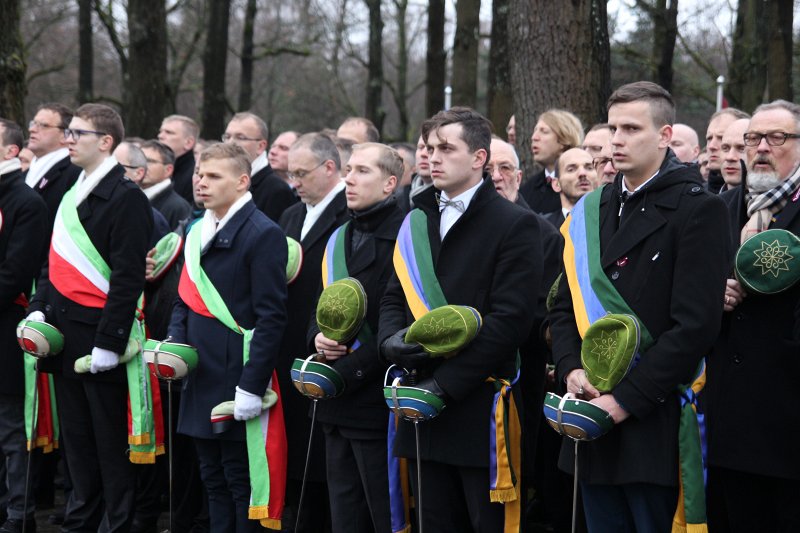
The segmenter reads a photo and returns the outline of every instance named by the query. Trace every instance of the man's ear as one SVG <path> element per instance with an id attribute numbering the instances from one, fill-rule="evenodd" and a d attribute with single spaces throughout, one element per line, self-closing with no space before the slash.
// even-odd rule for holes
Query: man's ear
<path id="1" fill-rule="evenodd" d="M 554 191 L 555 192 L 560 194 L 562 191 L 562 189 L 560 185 L 560 181 L 559 179 L 555 179 L 551 181 L 551 186 Z"/>

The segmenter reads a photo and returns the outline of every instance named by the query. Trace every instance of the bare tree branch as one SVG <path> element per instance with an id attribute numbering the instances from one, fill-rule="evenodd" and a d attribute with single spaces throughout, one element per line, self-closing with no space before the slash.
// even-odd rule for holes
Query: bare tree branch
<path id="1" fill-rule="evenodd" d="M 104 6 L 101 0 L 95 0 L 94 5 L 95 10 L 101 22 L 108 32 L 110 40 L 120 59 L 121 67 L 123 72 L 127 72 L 128 60 L 125 46 L 122 42 L 116 29 L 116 23 L 112 11 L 113 8 L 111 0 Z"/>

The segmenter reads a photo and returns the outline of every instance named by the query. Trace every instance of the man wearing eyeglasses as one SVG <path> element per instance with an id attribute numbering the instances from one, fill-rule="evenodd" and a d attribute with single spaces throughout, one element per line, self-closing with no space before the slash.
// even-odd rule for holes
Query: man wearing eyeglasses
<path id="1" fill-rule="evenodd" d="M 165 216 L 171 229 L 177 228 L 180 222 L 190 217 L 192 209 L 189 203 L 185 200 L 175 191 L 171 180 L 173 173 L 175 158 L 174 154 L 168 146 L 158 141 L 151 140 L 144 142 L 141 146 L 147 162 L 146 172 L 140 184 L 151 205 Z"/>
<path id="2" fill-rule="evenodd" d="M 724 310 L 721 332 L 708 362 L 707 386 L 709 527 L 716 531 L 800 531 L 800 508 L 795 491 L 800 477 L 800 412 L 793 408 L 797 403 L 797 377 L 800 373 L 800 284 L 796 283 L 780 292 L 767 295 L 745 292 L 734 276 L 730 276 L 722 305 Z M 756 108 L 743 137 L 747 174 L 740 185 L 720 195 L 727 204 L 731 224 L 729 238 L 734 251 L 745 239 L 764 229 L 781 229 L 800 235 L 800 106 L 782 99 Z M 778 269 L 795 269 L 800 257 L 776 246 L 770 251 L 765 268 L 777 269 L 767 275 L 777 277 Z"/>
<path id="3" fill-rule="evenodd" d="M 330 138 L 320 133 L 310 133 L 302 136 L 291 146 L 288 159 L 288 174 L 294 183 L 301 202 L 287 209 L 280 218 L 280 225 L 288 236 L 298 241 L 303 249 L 303 264 L 299 276 L 289 287 L 287 313 L 289 317 L 282 344 L 278 372 L 282 387 L 288 444 L 288 472 L 285 520 L 287 524 L 294 523 L 295 510 L 298 503 L 310 431 L 309 409 L 310 401 L 295 390 L 290 381 L 290 366 L 294 358 L 307 355 L 308 348 L 306 336 L 321 281 L 321 263 L 326 244 L 333 231 L 349 219 L 338 150 Z M 298 532 L 323 531 L 327 513 L 328 498 L 325 490 L 324 442 L 321 432 L 317 431 L 314 436 L 309 474 Z"/>
<path id="4" fill-rule="evenodd" d="M 79 167 L 71 163 L 63 132 L 72 118 L 72 110 L 59 103 L 46 103 L 41 105 L 28 126 L 30 133 L 28 147 L 35 156 L 25 176 L 26 183 L 40 194 L 47 204 L 50 216 L 50 228 L 55 220 L 56 211 L 63 195 L 76 181 L 81 171 Z"/>
<path id="5" fill-rule="evenodd" d="M 257 115 L 247 112 L 242 112 L 234 115 L 228 124 L 222 138 L 223 142 L 235 144 L 243 148 L 251 159 L 252 170 L 250 190 L 257 208 L 274 221 L 278 221 L 283 212 L 297 201 L 291 189 L 275 172 L 270 165 L 268 159 L 268 129 L 266 123 Z"/>
<path id="6" fill-rule="evenodd" d="M 54 373 L 60 428 L 73 487 L 62 528 L 68 531 L 97 531 L 101 524 L 110 531 L 127 531 L 133 516 L 135 485 L 134 469 L 128 458 L 128 387 L 126 366 L 119 364 L 120 356 L 125 352 L 136 314 L 137 302 L 144 287 L 145 257 L 153 225 L 153 216 L 147 199 L 138 186 L 124 176 L 125 170 L 111 154 L 125 134 L 120 116 L 108 106 L 87 103 L 79 108 L 63 132 L 72 162 L 83 169 L 75 185 L 62 199 L 54 229 L 46 275 L 40 279 L 28 319 L 51 322 L 65 337 L 62 354 L 39 362 L 40 370 Z M 74 370 L 75 360 L 91 353 L 91 373 L 77 374 Z"/>

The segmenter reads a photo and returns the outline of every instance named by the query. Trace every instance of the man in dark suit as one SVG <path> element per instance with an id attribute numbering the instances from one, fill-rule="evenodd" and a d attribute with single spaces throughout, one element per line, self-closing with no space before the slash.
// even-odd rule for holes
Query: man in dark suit
<path id="1" fill-rule="evenodd" d="M 708 432 L 708 503 L 709 525 L 712 531 L 794 531 L 800 529 L 800 513 L 795 490 L 800 477 L 800 415 L 795 409 L 795 379 L 800 369 L 800 283 L 771 295 L 746 293 L 734 276 L 729 276 L 723 302 L 724 312 L 721 333 L 708 360 L 708 382 L 706 387 Z M 796 104 L 780 100 L 757 107 L 744 136 L 747 174 L 742 183 L 721 196 L 728 206 L 731 252 L 759 229 L 757 219 L 761 215 L 769 229 L 783 229 L 800 236 L 800 139 L 800 107 Z M 776 251 L 775 265 L 782 259 L 792 269 L 800 258 L 781 258 Z M 734 258 L 732 253 L 726 256 L 729 270 Z M 759 400 L 760 391 L 766 391 L 766 399 Z"/>
<path id="2" fill-rule="evenodd" d="M 40 279 L 29 318 L 48 321 L 63 333 L 65 340 L 62 354 L 42 362 L 42 370 L 55 372 L 55 384 L 61 431 L 73 486 L 63 526 L 66 530 L 96 530 L 103 521 L 109 531 L 126 531 L 130 526 L 134 500 L 135 477 L 126 453 L 129 449 L 127 426 L 128 387 L 125 366 L 119 366 L 119 356 L 125 352 L 144 282 L 145 257 L 153 223 L 151 208 L 141 190 L 123 174 L 125 169 L 110 155 L 125 134 L 119 115 L 109 107 L 97 104 L 86 104 L 78 109 L 65 132 L 72 162 L 84 169 L 75 186 L 65 197 L 59 209 L 74 211 L 69 224 L 63 221 L 62 236 L 52 240 L 46 279 Z M 78 375 L 73 368 L 76 358 L 92 354 L 91 373 Z"/>
<path id="3" fill-rule="evenodd" d="M 235 114 L 228 124 L 222 137 L 225 142 L 236 144 L 243 148 L 248 154 L 251 159 L 252 172 L 250 190 L 257 208 L 273 220 L 277 222 L 286 208 L 296 203 L 297 199 L 291 189 L 271 168 L 267 158 L 268 136 L 268 130 L 265 122 L 257 115 L 247 112 Z"/>
<path id="4" fill-rule="evenodd" d="M 620 87 L 608 101 L 608 117 L 613 132 L 614 166 L 620 172 L 612 186 L 604 186 L 599 200 L 599 217 L 586 223 L 599 225 L 600 268 L 655 342 L 642 353 L 637 365 L 609 393 L 601 395 L 588 381 L 581 363 L 581 338 L 577 328 L 570 283 L 562 282 L 550 318 L 557 382 L 566 385 L 566 390 L 608 411 L 615 423 L 614 428 L 600 439 L 580 444 L 578 477 L 589 531 L 670 531 L 678 500 L 678 432 L 680 412 L 679 385 L 691 383 L 702 357 L 709 351 L 719 327 L 726 272 L 726 245 L 718 235 L 727 226 L 723 201 L 705 191 L 697 168 L 680 163 L 668 147 L 675 113 L 671 94 L 652 82 L 638 82 Z M 572 473 L 574 446 L 566 442 L 561 455 L 561 468 Z"/>
<path id="5" fill-rule="evenodd" d="M 31 161 L 31 166 L 25 175 L 25 182 L 40 194 L 48 206 L 50 224 L 52 228 L 58 206 L 65 192 L 74 185 L 81 171 L 79 167 L 71 163 L 63 132 L 72 119 L 72 110 L 59 103 L 49 103 L 41 105 L 34 118 L 29 124 L 29 135 L 28 147 L 36 157 Z"/>
<path id="6" fill-rule="evenodd" d="M 504 504 L 492 503 L 489 492 L 490 468 L 490 424 L 495 386 L 491 379 L 512 379 L 517 375 L 517 350 L 530 334 L 533 319 L 532 302 L 536 302 L 543 271 L 539 223 L 533 214 L 498 195 L 491 180 L 482 174 L 490 153 L 491 130 L 488 120 L 470 108 L 457 107 L 439 113 L 424 123 L 422 132 L 428 148 L 434 187 L 416 197 L 415 203 L 427 219 L 427 231 L 436 277 L 448 304 L 473 306 L 482 315 L 483 325 L 475 338 L 453 358 L 431 362 L 418 344 L 405 344 L 403 330 L 414 321 L 396 271 L 392 276 L 381 304 L 379 338 L 383 358 L 408 369 L 415 368 L 420 375 L 417 386 L 441 397 L 447 406 L 436 418 L 420 424 L 421 457 L 416 456 L 413 423 L 401 422 L 394 444 L 394 455 L 421 460 L 423 499 L 415 503 L 423 509 L 425 531 L 502 531 L 504 523 L 521 499 Z"/>
<path id="7" fill-rule="evenodd" d="M 390 532 L 389 488 L 386 454 L 387 412 L 381 391 L 385 369 L 378 359 L 376 339 L 362 344 L 349 354 L 347 346 L 339 344 L 323 336 L 312 317 L 312 350 L 325 355 L 328 362 L 344 377 L 345 389 L 340 397 L 319 402 L 317 418 L 321 422 L 325 437 L 327 478 L 332 518 L 332 532 Z M 334 254 L 328 260 L 344 262 L 348 276 L 359 279 L 367 295 L 367 324 L 370 331 L 377 331 L 379 304 L 392 271 L 392 254 L 397 234 L 403 217 L 392 194 L 403 171 L 403 159 L 396 151 L 382 144 L 366 143 L 356 145 L 348 163 L 345 189 L 350 220 L 340 231 L 345 231 L 345 245 L 342 256 Z"/>
<path id="8" fill-rule="evenodd" d="M 164 143 L 172 149 L 175 158 L 172 181 L 175 191 L 189 203 L 193 203 L 192 186 L 192 179 L 195 169 L 195 157 L 193 151 L 199 135 L 199 127 L 196 122 L 187 116 L 179 115 L 171 115 L 163 119 L 157 138 L 159 142 Z"/>
<path id="9" fill-rule="evenodd" d="M 164 215 L 168 222 L 171 230 L 177 228 L 180 222 L 189 218 L 192 211 L 192 206 L 176 192 L 172 183 L 172 179 L 175 157 L 171 149 L 164 144 L 157 141 L 146 141 L 140 145 L 147 161 L 146 173 L 139 184 L 150 201 L 152 206 Z"/>
<path id="10" fill-rule="evenodd" d="M 553 190 L 558 193 L 561 204 L 560 209 L 543 215 L 547 220 L 557 228 L 561 227 L 567 216 L 579 199 L 596 188 L 598 184 L 598 179 L 593 163 L 593 159 L 589 152 L 581 148 L 575 148 L 565 151 L 558 159 L 556 165 L 556 178 L 552 184 Z"/>
<path id="11" fill-rule="evenodd" d="M 241 421 L 254 418 L 261 413 L 261 401 L 272 379 L 286 320 L 286 295 L 285 268 L 287 256 L 285 239 L 278 226 L 256 208 L 248 191 L 250 166 L 246 152 L 237 145 L 223 144 L 210 147 L 201 154 L 197 195 L 206 209 L 204 217 L 193 228 L 200 236 L 197 253 L 201 253 L 200 266 L 219 295 L 235 321 L 243 330 L 253 330 L 247 364 L 243 360 L 243 336 L 219 319 L 211 304 L 206 304 L 212 315 L 202 314 L 184 290 L 190 261 L 188 247 L 179 293 L 168 332 L 175 341 L 196 346 L 200 365 L 184 380 L 178 426 L 179 432 L 193 437 L 200 464 L 201 475 L 208 494 L 211 531 L 261 531 L 258 521 L 248 519 L 251 491 L 245 425 L 240 424 L 221 435 L 213 434 L 209 418 L 212 408 L 223 401 L 234 400 L 234 417 Z M 206 302 L 205 293 L 201 289 L 200 294 Z M 186 247 L 193 245 L 190 236 Z"/>
<path id="12" fill-rule="evenodd" d="M 416 144 L 415 161 L 415 165 L 416 171 L 411 180 L 411 184 L 401 187 L 399 187 L 395 193 L 399 207 L 405 214 L 414 208 L 414 197 L 421 192 L 432 186 L 432 181 L 429 161 L 429 157 L 426 146 L 421 136 Z"/>
<path id="13" fill-rule="evenodd" d="M 0 449 L 6 473 L 2 483 L 7 490 L 4 512 L 8 518 L 0 527 L 0 532 L 7 533 L 23 532 L 23 520 L 27 531 L 35 530 L 33 495 L 29 493 L 26 506 L 26 451 L 26 435 L 24 405 L 25 391 L 25 378 L 23 368 L 23 356 L 16 339 L 16 325 L 23 318 L 31 286 L 44 260 L 49 240 L 48 212 L 44 201 L 25 184 L 17 156 L 23 143 L 22 130 L 16 123 L 0 118 L 0 264 L 0 349 L 3 371 L 0 379 Z"/>
<path id="14" fill-rule="evenodd" d="M 329 137 L 319 133 L 310 133 L 300 137 L 292 146 L 289 153 L 289 176 L 295 183 L 295 189 L 302 202 L 287 209 L 281 217 L 280 224 L 286 235 L 300 242 L 304 255 L 302 269 L 298 277 L 289 287 L 288 314 L 289 318 L 281 350 L 278 379 L 284 380 L 284 400 L 288 447 L 287 517 L 298 503 L 310 430 L 309 409 L 311 403 L 290 385 L 290 369 L 293 358 L 307 356 L 308 349 L 307 338 L 310 317 L 314 309 L 321 278 L 321 261 L 328 238 L 335 229 L 348 220 L 344 184 L 340 178 L 340 163 L 338 150 Z M 315 432 L 309 478 L 299 531 L 321 532 L 326 521 L 327 501 L 325 489 L 324 444 L 320 432 Z"/>

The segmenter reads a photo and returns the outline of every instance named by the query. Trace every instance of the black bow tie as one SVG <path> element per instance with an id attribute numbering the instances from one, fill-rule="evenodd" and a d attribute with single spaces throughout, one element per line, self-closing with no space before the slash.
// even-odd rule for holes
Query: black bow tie
<path id="1" fill-rule="evenodd" d="M 435 196 L 438 205 L 441 213 L 446 207 L 451 207 L 455 209 L 461 213 L 465 212 L 464 202 L 460 200 L 450 200 L 442 198 L 438 192 Z"/>

